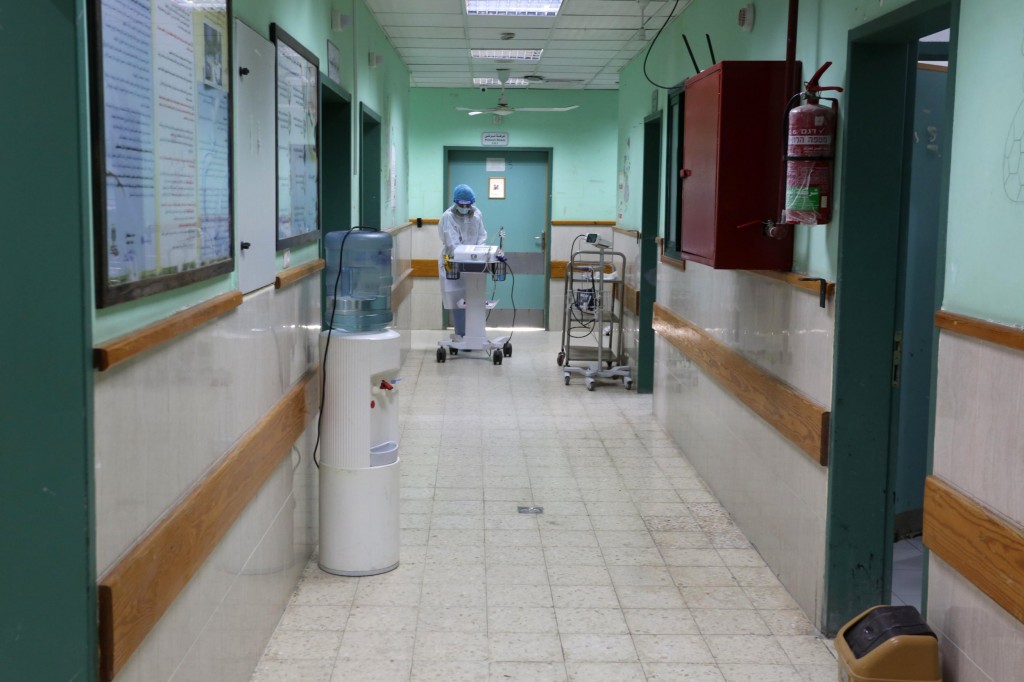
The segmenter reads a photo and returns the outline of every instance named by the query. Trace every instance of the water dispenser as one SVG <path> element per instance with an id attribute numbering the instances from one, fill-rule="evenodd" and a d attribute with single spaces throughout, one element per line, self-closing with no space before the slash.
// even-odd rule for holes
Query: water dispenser
<path id="1" fill-rule="evenodd" d="M 392 321 L 391 301 L 393 240 L 391 235 L 376 228 L 355 227 L 348 231 L 329 232 L 324 239 L 326 255 L 325 297 L 326 327 L 346 332 L 367 332 L 384 330 Z M 341 276 L 339 280 L 339 264 L 341 268 Z"/>

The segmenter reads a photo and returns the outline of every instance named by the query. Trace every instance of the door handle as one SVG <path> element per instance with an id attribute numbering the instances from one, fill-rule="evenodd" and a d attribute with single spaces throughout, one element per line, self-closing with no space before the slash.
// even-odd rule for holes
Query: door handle
<path id="1" fill-rule="evenodd" d="M 542 232 L 541 234 L 534 237 L 535 241 L 539 241 L 540 243 L 539 245 L 541 250 L 544 251 L 546 250 L 546 232 Z"/>

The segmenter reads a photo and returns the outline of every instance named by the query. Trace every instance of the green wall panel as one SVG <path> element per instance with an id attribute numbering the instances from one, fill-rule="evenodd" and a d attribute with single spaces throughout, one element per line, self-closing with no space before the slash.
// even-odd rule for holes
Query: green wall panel
<path id="1" fill-rule="evenodd" d="M 0 173 L 5 215 L 0 226 L 9 255 L 7 285 L 0 290 L 4 320 L 0 328 L 0 368 L 4 389 L 0 394 L 0 441 L 3 453 L 0 480 L 0 537 L 3 543 L 3 583 L 0 587 L 0 678 L 7 680 L 92 680 L 97 674 L 92 478 L 92 388 L 87 220 L 86 181 L 81 163 L 88 132 L 86 115 L 83 4 L 74 0 L 6 3 L 0 11 L 0 57 L 4 64 L 4 105 L 0 106 L 0 127 L 6 131 Z M 10 67 L 25 62 L 27 53 L 37 55 L 45 69 Z"/>
<path id="2" fill-rule="evenodd" d="M 1024 299 L 1018 293 L 1024 289 L 1024 271 L 1020 257 L 1024 247 L 1024 75 L 1024 4 L 1016 0 L 974 0 L 962 3 L 957 70 L 958 76 L 953 135 L 949 214 L 945 270 L 945 309 L 1006 324 L 1024 325 Z"/>
<path id="3" fill-rule="evenodd" d="M 617 92 L 611 91 L 535 91 L 508 89 L 508 101 L 514 107 L 561 106 L 580 105 L 578 109 L 561 113 L 523 112 L 504 117 L 496 125 L 487 114 L 471 117 L 454 107 L 491 107 L 497 102 L 499 90 L 415 88 L 411 91 L 409 147 L 410 188 L 409 208 L 411 217 L 437 218 L 448 200 L 443 187 L 444 169 L 443 147 L 481 147 L 481 134 L 486 131 L 506 131 L 511 148 L 552 148 L 552 220 L 611 220 L 614 216 L 614 178 L 616 139 Z M 500 154 L 502 147 L 492 147 L 496 154 Z"/>

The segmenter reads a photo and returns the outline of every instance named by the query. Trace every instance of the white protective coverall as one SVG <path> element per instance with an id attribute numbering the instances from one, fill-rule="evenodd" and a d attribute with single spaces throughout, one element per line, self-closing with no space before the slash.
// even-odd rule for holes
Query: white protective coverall
<path id="1" fill-rule="evenodd" d="M 465 283 L 462 279 L 450 280 L 446 278 L 444 266 L 444 255 L 453 255 L 455 247 L 459 245 L 481 245 L 486 243 L 487 235 L 483 222 L 481 211 L 474 205 L 466 215 L 460 214 L 452 205 L 442 215 L 438 224 L 439 237 L 443 243 L 439 257 L 439 277 L 444 308 L 453 310 L 458 308 L 458 301 L 465 296 Z"/>

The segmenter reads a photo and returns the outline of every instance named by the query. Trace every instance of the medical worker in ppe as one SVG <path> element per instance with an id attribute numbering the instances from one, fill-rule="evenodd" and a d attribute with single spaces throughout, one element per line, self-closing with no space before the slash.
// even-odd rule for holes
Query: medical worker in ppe
<path id="1" fill-rule="evenodd" d="M 475 205 L 475 194 L 468 185 L 460 184 L 453 191 L 453 203 L 441 216 L 438 226 L 439 236 L 443 244 L 439 258 L 439 277 L 444 308 L 451 310 L 456 334 L 460 337 L 465 336 L 465 309 L 458 307 L 458 302 L 465 296 L 465 282 L 461 279 L 447 279 L 445 267 L 445 256 L 453 257 L 455 247 L 461 245 L 481 245 L 486 243 L 487 235 L 480 210 Z"/>

